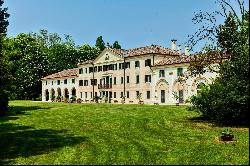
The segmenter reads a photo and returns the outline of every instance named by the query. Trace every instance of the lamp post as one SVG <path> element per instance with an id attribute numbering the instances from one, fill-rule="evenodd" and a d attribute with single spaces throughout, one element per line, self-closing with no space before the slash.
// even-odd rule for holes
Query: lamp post
<path id="1" fill-rule="evenodd" d="M 126 54 L 124 56 L 124 67 L 123 65 L 124 69 L 124 77 L 123 82 L 124 80 L 123 84 L 124 83 L 123 96 L 124 103 L 123 104 L 125 103 L 125 73 L 126 67 L 125 62 L 125 58 L 129 56 Z"/>

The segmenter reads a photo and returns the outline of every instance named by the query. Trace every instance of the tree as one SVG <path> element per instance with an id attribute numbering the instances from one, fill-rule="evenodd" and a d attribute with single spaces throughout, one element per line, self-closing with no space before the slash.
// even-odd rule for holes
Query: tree
<path id="1" fill-rule="evenodd" d="M 119 41 L 115 41 L 113 44 L 112 48 L 121 49 L 121 45 L 117 42 Z"/>
<path id="2" fill-rule="evenodd" d="M 95 46 L 101 50 L 99 51 L 103 51 L 105 48 L 105 43 L 102 38 L 102 36 L 100 36 L 96 39 L 96 43 Z"/>
<path id="3" fill-rule="evenodd" d="M 192 97 L 191 100 L 192 106 L 188 109 L 200 111 L 202 115 L 208 119 L 233 123 L 247 122 L 249 116 L 248 111 L 249 107 L 248 102 L 249 104 L 249 11 L 244 10 L 243 2 L 237 1 L 239 5 L 241 13 L 241 17 L 237 15 L 234 8 L 225 0 L 221 0 L 219 5 L 222 5 L 222 10 L 225 17 L 225 22 L 221 25 L 215 26 L 211 29 L 203 27 L 203 32 L 208 32 L 202 35 L 198 39 L 210 39 L 217 45 L 211 46 L 206 48 L 205 52 L 198 54 L 199 59 L 190 65 L 189 69 L 192 74 L 201 74 L 211 67 L 215 62 L 211 60 L 211 54 L 217 53 L 218 70 L 215 71 L 220 75 L 211 83 L 213 84 L 204 87 L 197 95 Z M 215 20 L 213 19 L 205 19 L 204 17 L 200 20 Z M 222 59 L 225 54 L 227 59 Z M 211 16 L 206 18 L 210 18 L 212 16 L 208 14 L 205 16 Z M 190 41 L 194 41 L 193 37 Z"/>
<path id="4" fill-rule="evenodd" d="M 2 8 L 2 6 L 4 2 L 3 0 L 0 0 L 0 115 L 4 115 L 8 107 L 8 93 L 7 91 L 9 79 L 9 71 L 8 66 L 6 62 L 5 58 L 3 54 L 3 41 L 7 31 L 7 27 L 9 23 L 7 19 L 8 19 L 9 15 L 7 12 L 7 8 Z"/>

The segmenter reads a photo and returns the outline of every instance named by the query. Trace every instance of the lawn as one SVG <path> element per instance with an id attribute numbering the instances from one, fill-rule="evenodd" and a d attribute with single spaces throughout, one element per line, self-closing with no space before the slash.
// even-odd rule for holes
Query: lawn
<path id="1" fill-rule="evenodd" d="M 236 141 L 232 143 L 225 143 L 218 140 L 221 132 L 226 126 L 222 126 L 211 123 L 198 120 L 198 113 L 186 111 L 185 106 L 122 105 L 114 104 L 77 104 L 55 103 L 48 103 L 25 101 L 10 101 L 11 112 L 8 116 L 0 118 L 0 164 L 109 164 L 159 164 L 163 165 L 172 164 L 207 164 L 212 165 L 216 164 L 238 165 L 240 164 L 249 165 L 249 129 L 242 127 L 230 127 L 235 135 Z"/>

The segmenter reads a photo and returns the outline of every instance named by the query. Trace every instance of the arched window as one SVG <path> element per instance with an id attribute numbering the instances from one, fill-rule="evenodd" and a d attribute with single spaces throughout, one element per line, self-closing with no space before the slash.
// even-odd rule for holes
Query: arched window
<path id="1" fill-rule="evenodd" d="M 197 94 L 201 89 L 201 88 L 205 86 L 206 85 L 202 82 L 200 82 L 197 86 L 196 90 L 197 88 Z"/>

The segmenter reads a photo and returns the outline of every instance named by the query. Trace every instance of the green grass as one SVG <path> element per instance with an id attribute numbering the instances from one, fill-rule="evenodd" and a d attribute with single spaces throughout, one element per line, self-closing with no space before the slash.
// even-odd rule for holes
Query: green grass
<path id="1" fill-rule="evenodd" d="M 47 103 L 24 101 L 10 101 L 11 113 L 5 117 L 0 117 L 0 164 L 162 164 L 160 165 L 175 164 L 230 164 L 235 165 L 242 164 L 246 165 L 249 164 L 249 128 L 242 128 L 231 127 L 236 138 L 236 142 L 232 143 L 224 143 L 218 140 L 218 138 L 225 127 L 194 119 L 199 116 L 197 113 L 186 111 L 184 106 L 160 106 L 138 105 L 82 104 Z"/>

